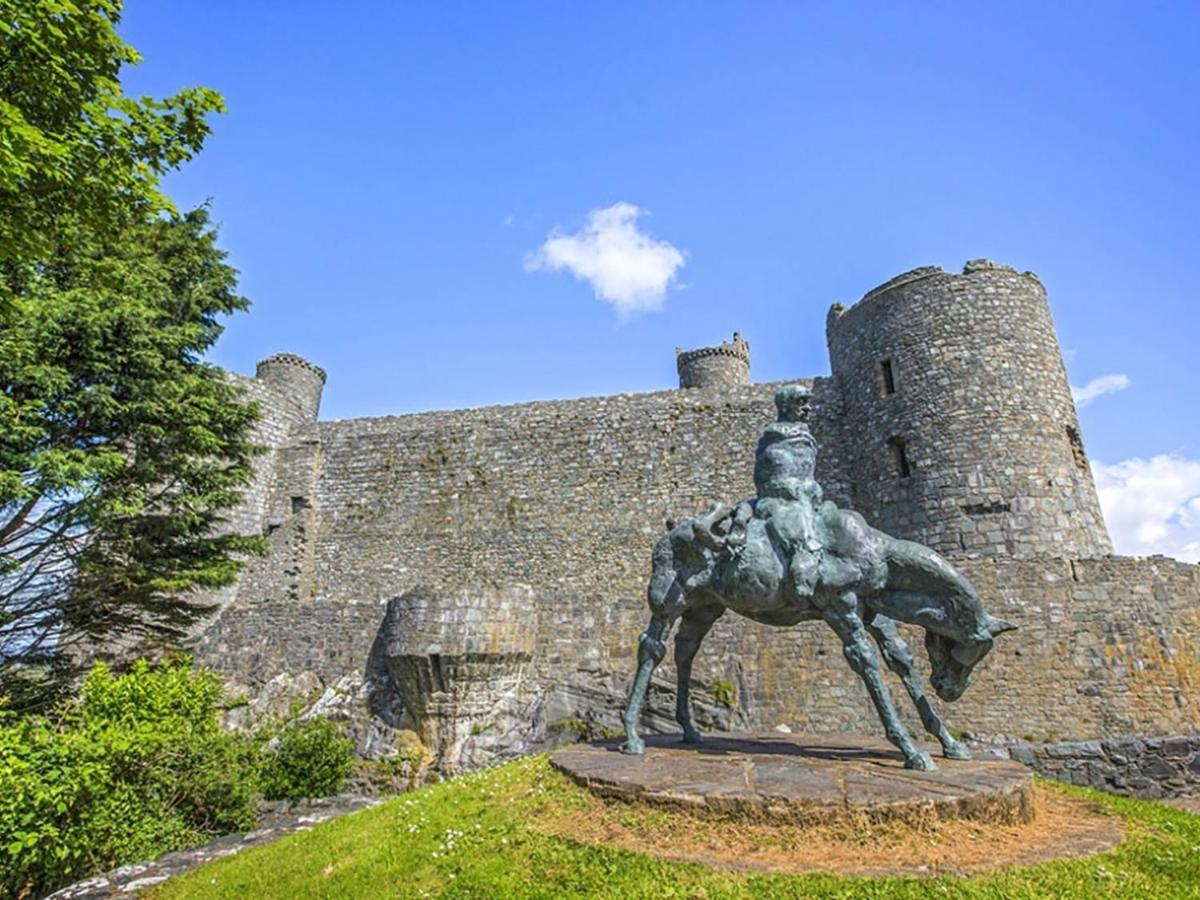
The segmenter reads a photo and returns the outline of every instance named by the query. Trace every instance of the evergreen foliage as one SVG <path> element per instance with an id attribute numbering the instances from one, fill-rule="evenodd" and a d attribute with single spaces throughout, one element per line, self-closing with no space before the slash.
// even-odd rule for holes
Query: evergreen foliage
<path id="1" fill-rule="evenodd" d="M 61 662 L 74 641 L 102 647 L 118 634 L 123 647 L 148 639 L 174 641 L 206 610 L 184 592 L 228 585 L 240 569 L 239 555 L 263 549 L 261 536 L 242 536 L 222 528 L 222 513 L 236 504 L 251 473 L 251 431 L 258 409 L 240 401 L 237 387 L 215 367 L 199 359 L 221 333 L 220 317 L 245 308 L 248 302 L 235 292 L 236 274 L 217 245 L 205 208 L 182 215 L 156 218 L 127 230 L 112 244 L 78 229 L 52 262 L 23 278 L 8 327 L 0 327 L 0 610 L 7 621 L 0 633 L 0 678 L 56 645 Z M 10 678 L 1 687 L 18 693 L 19 683 Z"/>
<path id="2" fill-rule="evenodd" d="M 221 317 L 247 308 L 203 208 L 179 215 L 159 189 L 160 177 L 196 155 L 210 131 L 208 117 L 224 107 L 218 93 L 193 87 L 165 99 L 127 97 L 119 81 L 122 68 L 141 59 L 116 33 L 122 0 L 0 0 L 0 692 L 15 706 L 46 703 L 73 673 L 70 642 L 83 641 L 106 651 L 128 650 L 150 638 L 171 644 L 204 612 L 187 592 L 226 585 L 236 577 L 242 555 L 262 549 L 261 539 L 232 534 L 222 521 L 250 476 L 251 429 L 257 414 L 220 372 L 200 360 L 221 332 Z"/>
<path id="3" fill-rule="evenodd" d="M 343 735 L 340 727 L 328 719 L 313 717 L 288 723 L 280 728 L 260 754 L 260 784 L 264 797 L 269 800 L 292 799 L 329 796 L 343 790 L 352 768 L 352 742 Z M 263 728 L 259 736 L 270 732 Z"/>

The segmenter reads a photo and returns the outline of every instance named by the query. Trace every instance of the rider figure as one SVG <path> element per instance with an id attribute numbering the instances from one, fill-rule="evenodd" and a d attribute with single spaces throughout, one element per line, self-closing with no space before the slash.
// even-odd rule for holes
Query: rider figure
<path id="1" fill-rule="evenodd" d="M 789 560 L 788 575 L 796 593 L 803 598 L 812 596 L 817 586 L 823 546 L 819 532 L 823 492 L 814 477 L 817 446 L 807 424 L 810 391 L 792 383 L 782 388 L 774 396 L 779 418 L 765 428 L 758 444 L 754 475 L 757 498 L 737 504 L 731 515 L 726 509 L 715 510 L 705 517 L 706 532 L 698 531 L 697 536 L 712 549 L 737 555 L 745 543 L 747 526 L 751 519 L 763 520 L 768 534 L 782 559 Z"/>
<path id="2" fill-rule="evenodd" d="M 822 543 L 819 533 L 819 511 L 823 498 L 822 488 L 814 479 L 817 445 L 807 424 L 811 393 L 799 385 L 791 384 L 780 389 L 774 396 L 779 418 L 765 428 L 757 448 L 754 476 L 757 498 L 753 503 L 754 517 L 765 521 L 768 533 L 789 564 L 789 579 L 798 596 L 807 597 L 812 595 L 817 585 Z"/>

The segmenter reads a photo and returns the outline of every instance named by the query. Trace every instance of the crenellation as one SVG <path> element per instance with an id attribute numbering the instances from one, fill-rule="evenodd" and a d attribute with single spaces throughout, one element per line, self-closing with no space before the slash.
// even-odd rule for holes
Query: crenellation
<path id="1" fill-rule="evenodd" d="M 316 420 L 326 377 L 324 370 L 298 355 L 289 353 L 278 353 L 257 363 L 255 379 L 273 388 L 276 400 L 272 410 L 276 416 L 281 416 L 294 425 Z"/>
<path id="2" fill-rule="evenodd" d="M 732 340 L 715 346 L 686 351 L 676 348 L 676 363 L 680 388 L 723 388 L 735 385 L 748 384 L 750 364 L 749 345 L 738 332 L 734 332 Z"/>

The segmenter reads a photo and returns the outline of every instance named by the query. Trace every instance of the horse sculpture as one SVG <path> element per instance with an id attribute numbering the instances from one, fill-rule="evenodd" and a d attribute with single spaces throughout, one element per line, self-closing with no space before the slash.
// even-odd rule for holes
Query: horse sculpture
<path id="1" fill-rule="evenodd" d="M 969 759 L 969 749 L 950 735 L 922 688 L 911 650 L 899 635 L 896 620 L 922 626 L 932 670 L 931 682 L 939 698 L 951 703 L 965 692 L 973 669 L 992 648 L 995 635 L 1017 627 L 987 614 L 971 584 L 935 551 L 914 542 L 897 539 L 869 526 L 860 514 L 822 501 L 821 488 L 813 478 L 817 446 L 807 426 L 809 393 L 799 385 L 787 385 L 775 395 L 779 418 L 765 429 L 756 454 L 755 479 L 758 496 L 731 508 L 717 504 L 708 513 L 673 526 L 656 544 L 647 596 L 653 618 L 639 641 L 638 667 L 624 716 L 626 753 L 641 754 L 646 745 L 636 732 L 651 675 L 666 653 L 665 640 L 676 620 L 677 717 L 686 743 L 702 739 L 691 719 L 688 694 L 693 660 L 706 633 L 727 609 L 764 624 L 782 626 L 823 619 L 841 639 L 846 660 L 864 682 L 889 739 L 903 754 L 908 769 L 936 769 L 930 755 L 919 749 L 902 723 L 881 673 L 880 658 L 901 679 L 927 731 L 938 739 L 947 758 Z"/>

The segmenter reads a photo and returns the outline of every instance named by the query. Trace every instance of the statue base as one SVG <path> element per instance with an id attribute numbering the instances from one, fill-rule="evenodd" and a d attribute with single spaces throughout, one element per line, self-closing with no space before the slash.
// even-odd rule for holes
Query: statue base
<path id="1" fill-rule="evenodd" d="M 551 764 L 597 796 L 660 806 L 702 815 L 804 825 L 897 821 L 915 825 L 934 820 L 970 820 L 995 824 L 1029 823 L 1035 814 L 1031 773 L 1021 764 L 1009 760 L 957 761 L 934 755 L 939 770 L 928 772 L 905 769 L 902 755 L 883 739 L 855 736 L 811 736 L 771 733 L 710 735 L 698 744 L 684 744 L 674 735 L 647 736 L 644 756 L 622 755 L 618 740 L 561 749 L 552 755 Z"/>

